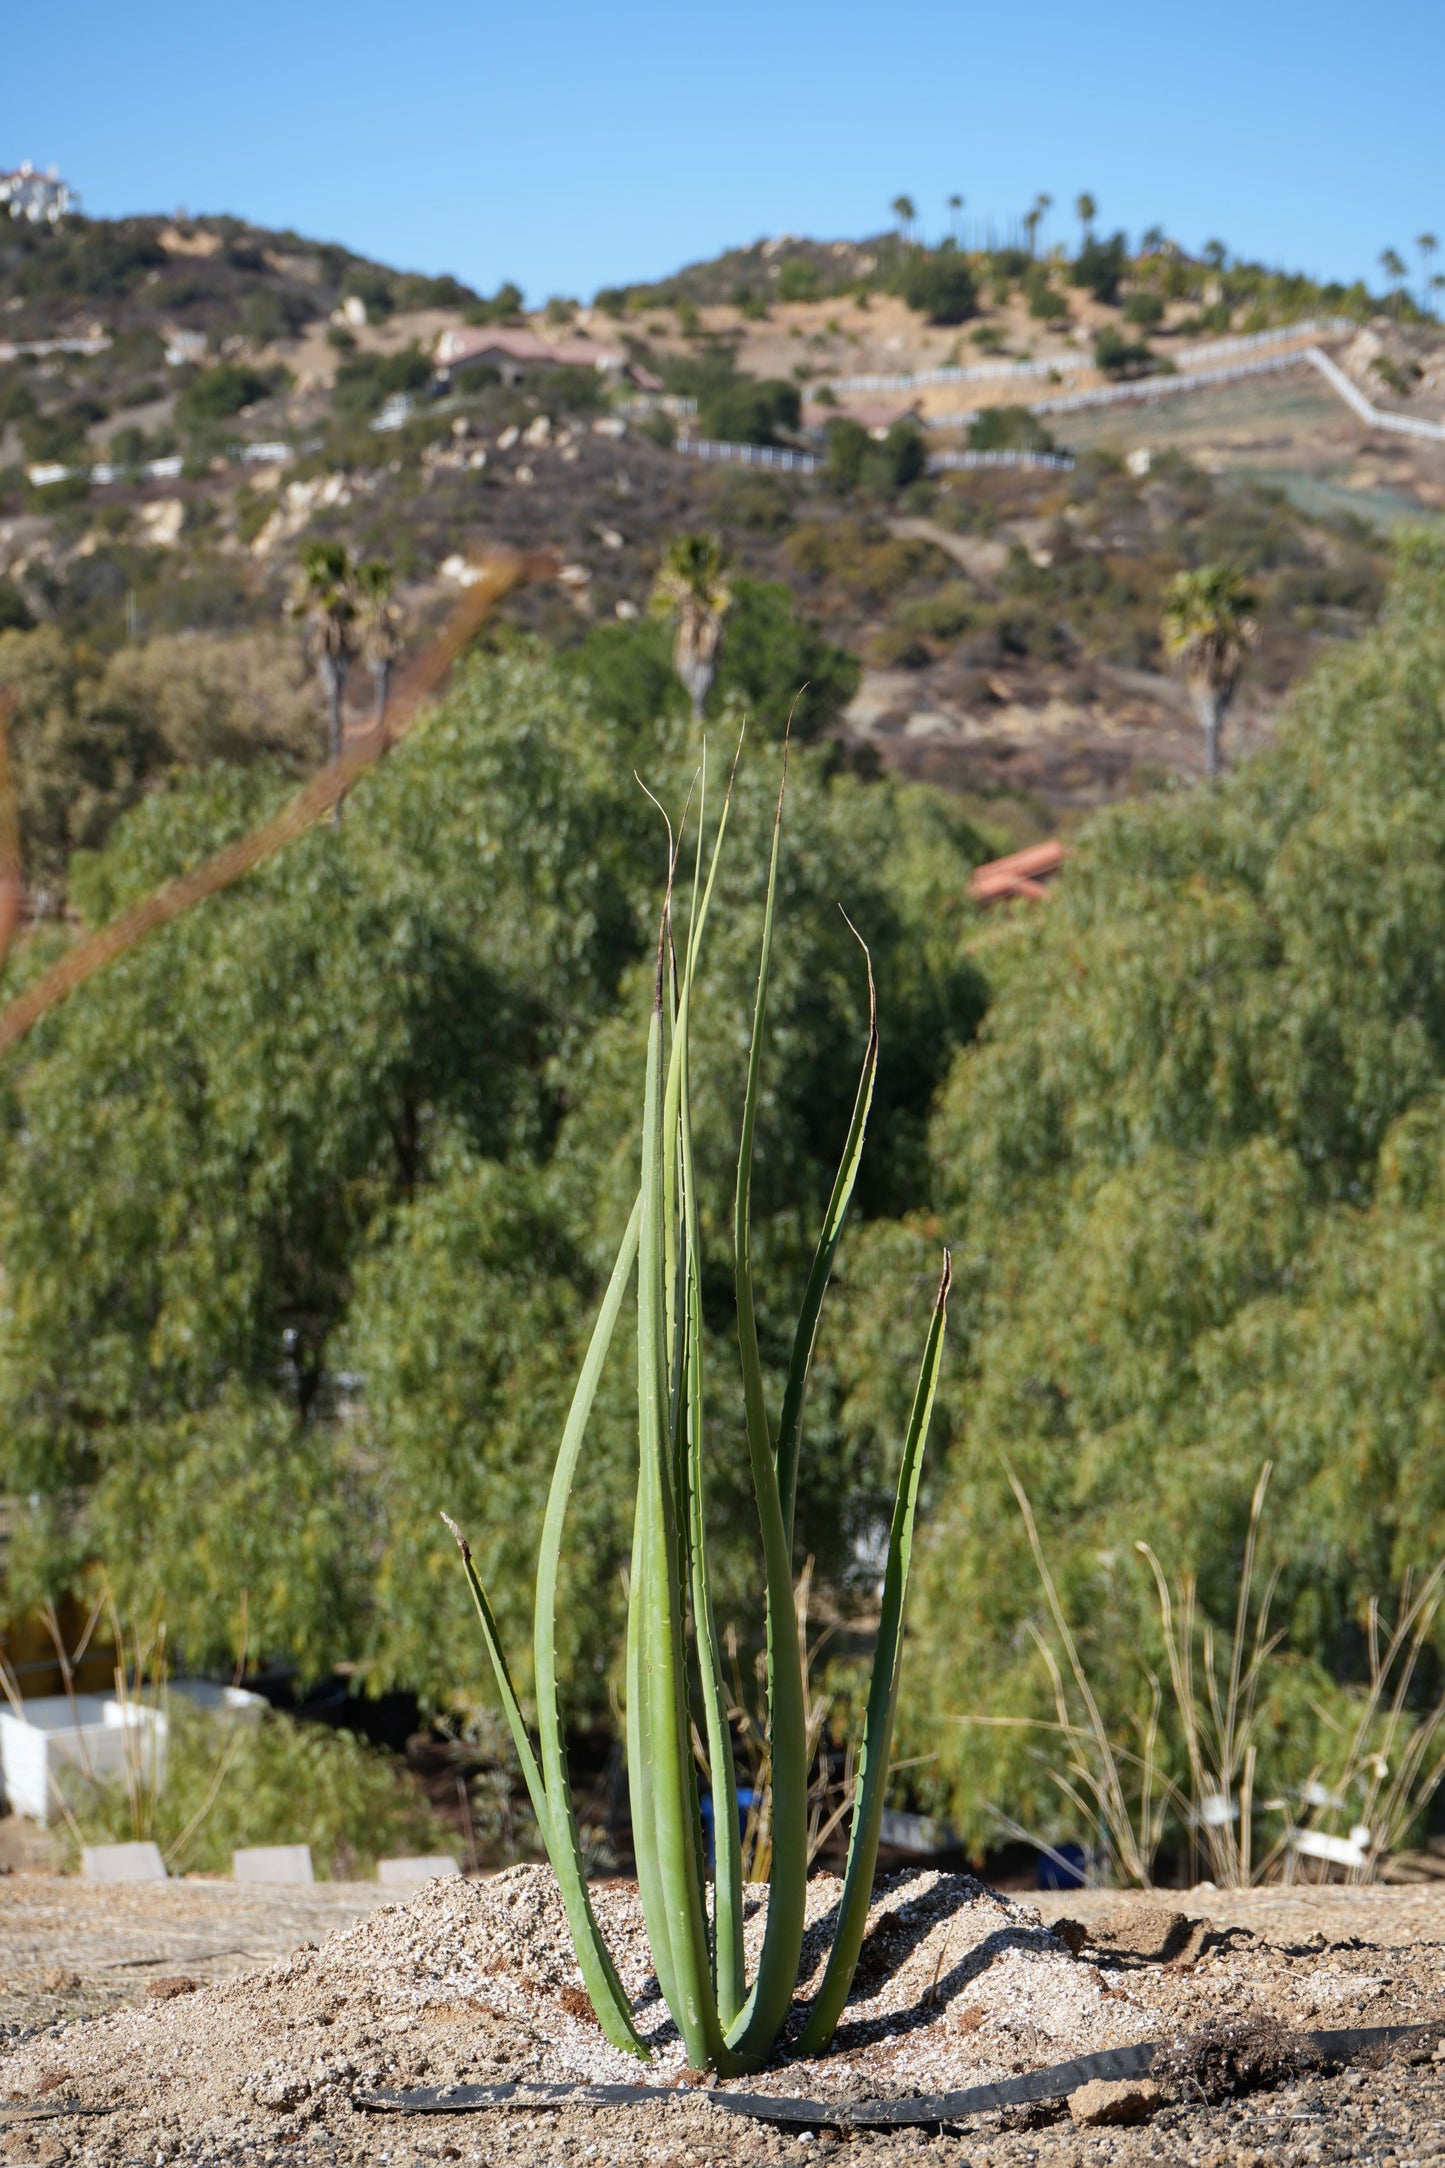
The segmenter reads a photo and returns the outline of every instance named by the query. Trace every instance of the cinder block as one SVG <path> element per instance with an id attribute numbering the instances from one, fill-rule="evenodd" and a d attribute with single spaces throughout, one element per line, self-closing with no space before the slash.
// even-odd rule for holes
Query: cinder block
<path id="1" fill-rule="evenodd" d="M 237 1882 L 271 1884 L 312 1884 L 314 1877 L 309 1845 L 299 1844 L 241 1849 L 233 1853 L 233 1877 Z"/>
<path id="2" fill-rule="evenodd" d="M 108 1883 L 165 1882 L 169 1877 L 158 1845 L 152 1841 L 135 1841 L 114 1844 L 83 1847 L 82 1872 L 86 1878 Z"/>
<path id="3" fill-rule="evenodd" d="M 382 1885 L 399 1886 L 415 1886 L 436 1878 L 457 1877 L 461 1870 L 455 1859 L 446 1855 L 377 1860 L 377 1878 Z"/>

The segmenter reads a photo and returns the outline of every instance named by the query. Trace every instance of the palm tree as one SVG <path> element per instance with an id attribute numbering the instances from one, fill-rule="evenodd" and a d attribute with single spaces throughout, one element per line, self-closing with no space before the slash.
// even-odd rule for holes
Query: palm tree
<path id="1" fill-rule="evenodd" d="M 964 198 L 961 193 L 952 193 L 947 199 L 950 216 L 951 230 L 955 248 L 960 244 L 960 214 L 964 206 Z"/>
<path id="2" fill-rule="evenodd" d="M 331 763 L 339 762 L 341 747 L 341 708 L 345 680 L 355 648 L 356 589 L 354 569 L 346 545 L 331 541 L 315 541 L 304 547 L 288 601 L 289 613 L 304 620 L 313 658 L 327 704 Z"/>
<path id="3" fill-rule="evenodd" d="M 1205 736 L 1207 774 L 1212 784 L 1220 773 L 1220 728 L 1235 691 L 1245 651 L 1257 641 L 1257 626 L 1249 613 L 1255 600 L 1246 588 L 1243 572 L 1231 565 L 1211 565 L 1177 574 L 1165 592 L 1162 614 L 1166 650 L 1184 674 L 1194 711 Z"/>
<path id="4" fill-rule="evenodd" d="M 916 207 L 912 198 L 905 193 L 902 193 L 893 200 L 890 208 L 898 221 L 900 237 L 904 242 L 908 240 L 916 214 Z"/>
<path id="5" fill-rule="evenodd" d="M 1075 210 L 1080 222 L 1083 246 L 1087 246 L 1092 239 L 1093 222 L 1097 215 L 1098 206 L 1095 197 L 1085 190 L 1076 197 Z"/>
<path id="6" fill-rule="evenodd" d="M 1393 303 L 1395 316 L 1399 315 L 1400 284 L 1406 276 L 1406 266 L 1403 260 L 1391 246 L 1381 251 L 1378 260 L 1387 280 L 1391 282 L 1394 290 L 1390 297 Z"/>
<path id="7" fill-rule="evenodd" d="M 355 574 L 358 646 L 362 662 L 372 678 L 374 690 L 373 723 L 378 732 L 384 727 L 392 670 L 401 649 L 404 614 L 394 598 L 395 576 L 391 565 L 380 559 L 361 563 Z"/>
<path id="8" fill-rule="evenodd" d="M 674 625 L 673 668 L 689 694 L 695 719 L 700 721 L 715 674 L 723 619 L 733 600 L 725 578 L 727 559 L 720 543 L 715 537 L 691 535 L 677 537 L 668 545 L 652 591 L 650 606 L 653 615 L 672 619 Z"/>
<path id="9" fill-rule="evenodd" d="M 1024 216 L 1022 222 L 1028 237 L 1028 248 L 1031 258 L 1036 252 L 1038 229 L 1045 214 L 1052 204 L 1052 197 L 1040 192 L 1030 209 Z"/>
<path id="10" fill-rule="evenodd" d="M 1428 314 L 1430 310 L 1430 294 L 1432 286 L 1430 271 L 1431 261 L 1439 246 L 1438 238 L 1432 232 L 1426 231 L 1417 236 L 1416 245 L 1421 255 L 1422 267 L 1422 312 Z"/>

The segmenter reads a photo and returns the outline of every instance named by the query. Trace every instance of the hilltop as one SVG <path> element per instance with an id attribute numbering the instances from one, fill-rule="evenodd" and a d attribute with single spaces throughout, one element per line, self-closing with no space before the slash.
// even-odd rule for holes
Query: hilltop
<path id="1" fill-rule="evenodd" d="M 841 650 L 816 725 L 839 731 L 851 757 L 932 776 L 965 795 L 1002 841 L 1040 833 L 1074 810 L 1152 787 L 1198 764 L 1192 723 L 1158 648 L 1158 596 L 1179 566 L 1227 555 L 1255 582 L 1264 637 L 1236 714 L 1236 750 L 1255 742 L 1322 641 L 1357 633 L 1374 615 L 1388 526 L 1445 505 L 1445 446 L 1368 429 L 1299 358 L 1317 337 L 1376 406 L 1427 419 L 1445 414 L 1445 346 L 1403 293 L 1382 298 L 1237 264 L 1193 262 L 1161 241 L 1132 254 L 1121 237 L 1094 237 L 1073 257 L 915 248 L 892 234 L 857 241 L 766 240 L 651 282 L 528 311 L 515 287 L 484 298 L 456 280 L 396 271 L 337 246 L 222 219 L 71 219 L 49 229 L 0 224 L 0 625 L 84 644 L 92 677 L 124 645 L 188 632 L 279 643 L 285 593 L 302 543 L 329 535 L 396 565 L 414 638 L 442 615 L 468 552 L 495 542 L 557 547 L 564 579 L 515 605 L 516 625 L 562 649 L 642 617 L 663 545 L 680 530 L 719 531 L 741 577 L 768 591 L 776 671 L 812 675 Z M 1030 405 L 1165 383 L 1252 339 L 1277 371 L 1162 400 L 1033 416 Z M 815 472 L 708 467 L 677 447 L 699 434 L 810 453 Z M 936 471 L 948 449 L 1056 453 L 1057 464 Z M 461 333 L 523 354 L 489 353 L 438 378 L 438 342 Z M 142 787 L 146 764 L 127 751 L 100 796 Z M 293 744 L 308 695 L 294 686 L 281 738 Z M 738 689 L 763 697 L 757 670 Z"/>

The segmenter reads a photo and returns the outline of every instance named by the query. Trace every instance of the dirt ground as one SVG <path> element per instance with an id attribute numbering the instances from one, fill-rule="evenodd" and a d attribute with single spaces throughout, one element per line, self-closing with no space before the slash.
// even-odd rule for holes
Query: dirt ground
<path id="1" fill-rule="evenodd" d="M 1166 2089 L 1140 2127 L 1078 2127 L 1066 2104 L 980 2113 L 942 2132 L 783 2131 L 729 2115 L 686 2081 L 680 2049 L 650 1981 L 632 1887 L 604 1886 L 596 1900 L 654 2057 L 646 2072 L 608 2048 L 582 2006 L 554 1887 L 544 1869 L 518 1868 L 485 1882 L 437 1882 L 394 1904 L 373 1884 L 272 1891 L 199 1881 L 118 1890 L 27 1872 L 0 1878 L 0 2159 L 55 2164 L 288 2163 L 460 2161 L 705 2168 L 839 2156 L 851 2163 L 1005 2163 L 1011 2168 L 1124 2168 L 1155 2159 L 1236 2167 L 1346 2161 L 1398 2168 L 1445 2158 L 1445 2060 L 1434 2062 L 1434 2032 L 1339 2070 L 1315 2070 L 1212 2104 L 1197 2075 Z M 1305 2030 L 1445 2021 L 1445 1897 L 1430 1890 L 1266 1890 L 1231 1896 L 1207 1888 L 1145 1899 L 1091 1891 L 1023 1901 L 932 1871 L 893 1875 L 881 1883 L 855 1989 L 833 2054 L 823 2063 L 776 2062 L 746 2089 L 836 2101 L 898 2098 L 989 2081 L 1130 2042 L 1173 2040 L 1221 2023 Z M 637 2078 L 677 2088 L 667 2101 L 401 2118 L 356 2104 L 369 2089 L 468 2082 Z M 812 1883 L 803 1990 L 820 1974 L 836 1883 Z"/>

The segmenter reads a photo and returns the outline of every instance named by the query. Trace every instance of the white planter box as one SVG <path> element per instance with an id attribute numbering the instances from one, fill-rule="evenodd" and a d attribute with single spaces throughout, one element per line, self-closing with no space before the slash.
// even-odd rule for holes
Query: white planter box
<path id="1" fill-rule="evenodd" d="M 8 1708 L 0 1710 L 0 1768 L 6 1801 L 12 1811 L 44 1823 L 58 1811 L 57 1791 L 63 1787 L 67 1800 L 83 1796 L 89 1777 L 103 1786 L 123 1782 L 132 1760 L 138 1760 L 146 1786 L 160 1789 L 164 1782 L 168 1725 L 165 1715 L 142 1705 L 123 1705 L 115 1698 L 81 1694 L 73 1699 L 63 1696 L 40 1697 L 22 1703 L 23 1716 Z"/>
<path id="2" fill-rule="evenodd" d="M 179 1697 L 220 1721 L 236 1721 L 256 1725 L 267 1703 L 264 1697 L 249 1690 L 202 1679 L 179 1679 L 169 1682 L 167 1692 L 173 1697 Z"/>

